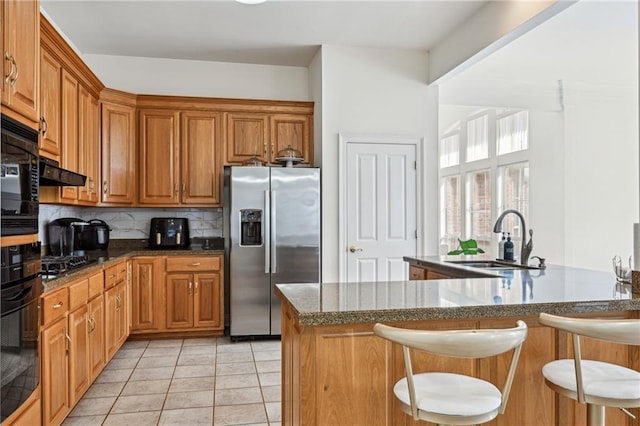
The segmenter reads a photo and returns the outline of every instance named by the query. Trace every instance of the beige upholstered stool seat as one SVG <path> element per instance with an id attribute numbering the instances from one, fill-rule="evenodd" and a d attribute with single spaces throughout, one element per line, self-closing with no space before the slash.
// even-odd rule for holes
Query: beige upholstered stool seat
<path id="1" fill-rule="evenodd" d="M 636 407 L 640 398 L 640 372 L 621 366 L 604 362 L 589 360 L 581 360 L 585 403 L 603 404 L 604 400 L 614 400 L 617 407 Z M 545 379 L 563 390 L 563 394 L 577 401 L 577 386 L 573 359 L 564 359 L 550 362 L 544 366 L 542 372 Z"/>

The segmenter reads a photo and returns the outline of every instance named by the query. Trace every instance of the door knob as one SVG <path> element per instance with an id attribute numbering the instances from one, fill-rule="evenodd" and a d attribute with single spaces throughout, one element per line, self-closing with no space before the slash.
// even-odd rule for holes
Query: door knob
<path id="1" fill-rule="evenodd" d="M 362 248 L 358 248 L 354 246 L 351 246 L 349 249 L 351 253 L 359 252 L 362 251 Z"/>

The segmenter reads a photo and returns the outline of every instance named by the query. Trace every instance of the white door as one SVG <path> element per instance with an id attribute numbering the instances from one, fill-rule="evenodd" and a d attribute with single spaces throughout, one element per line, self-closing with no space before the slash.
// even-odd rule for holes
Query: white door
<path id="1" fill-rule="evenodd" d="M 347 143 L 346 186 L 346 248 L 347 252 L 346 271 L 347 282 L 408 280 L 408 266 L 403 260 L 403 256 L 415 256 L 417 248 L 416 211 L 416 144 L 382 143 L 352 143 Z"/>

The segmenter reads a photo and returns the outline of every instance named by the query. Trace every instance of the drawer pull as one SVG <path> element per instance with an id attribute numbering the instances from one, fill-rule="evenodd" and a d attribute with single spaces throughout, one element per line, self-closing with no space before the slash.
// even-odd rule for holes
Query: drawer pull
<path id="1" fill-rule="evenodd" d="M 201 264 L 201 262 L 196 262 L 194 263 L 193 263 L 189 266 L 200 266 Z"/>
<path id="2" fill-rule="evenodd" d="M 108 278 L 111 279 L 111 278 L 115 278 L 116 276 L 116 274 L 110 274 Z"/>
<path id="3" fill-rule="evenodd" d="M 62 307 L 63 306 L 63 302 L 59 302 L 51 307 L 54 309 L 58 309 Z"/>

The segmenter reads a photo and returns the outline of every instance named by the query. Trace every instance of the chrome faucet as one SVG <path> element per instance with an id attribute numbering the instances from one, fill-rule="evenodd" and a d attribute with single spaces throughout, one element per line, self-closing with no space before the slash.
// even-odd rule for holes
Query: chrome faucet
<path id="1" fill-rule="evenodd" d="M 503 231 L 502 226 L 502 222 L 504 218 L 507 214 L 512 213 L 518 216 L 521 222 L 523 231 L 522 235 L 522 239 L 520 259 L 520 264 L 527 266 L 528 264 L 529 257 L 533 248 L 533 243 L 532 239 L 533 231 L 532 229 L 528 231 L 529 235 L 529 240 L 527 243 L 526 240 L 527 230 L 524 217 L 521 213 L 516 210 L 512 209 L 506 210 L 499 216 L 494 225 L 493 232 L 496 233 L 500 233 Z"/>

